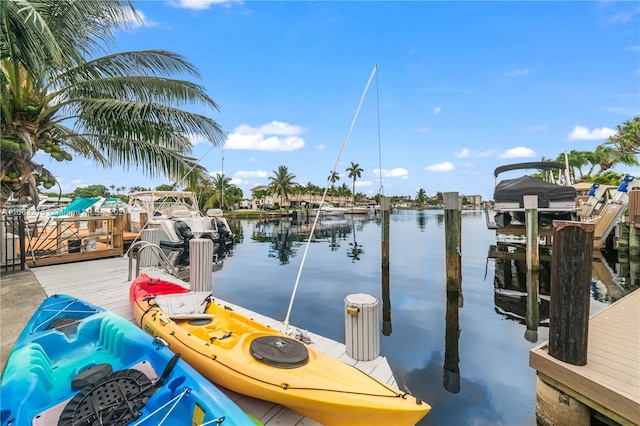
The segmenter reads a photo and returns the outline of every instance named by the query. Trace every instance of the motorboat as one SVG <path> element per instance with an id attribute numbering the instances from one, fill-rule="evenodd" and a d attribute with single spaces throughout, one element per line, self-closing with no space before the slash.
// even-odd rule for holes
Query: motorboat
<path id="1" fill-rule="evenodd" d="M 364 215 L 369 214 L 374 212 L 373 208 L 368 206 L 367 206 L 353 205 L 355 206 L 350 206 L 346 207 L 347 211 L 343 214 L 354 215 Z"/>
<path id="2" fill-rule="evenodd" d="M 335 206 L 331 204 L 326 203 L 321 205 L 320 210 L 321 214 L 324 216 L 340 216 L 345 214 L 349 212 L 349 209 L 345 207 L 341 207 Z"/>
<path id="3" fill-rule="evenodd" d="M 190 191 L 142 191 L 130 194 L 130 222 L 132 231 L 139 232 L 144 228 L 149 229 L 156 229 L 160 231 L 159 240 L 161 247 L 187 249 L 192 238 L 207 238 L 219 245 L 228 246 L 233 244 L 233 233 L 221 209 L 209 209 L 204 215 L 200 212 L 196 194 Z M 146 224 L 144 219 L 146 215 Z"/>
<path id="4" fill-rule="evenodd" d="M 560 174 L 556 178 L 553 172 L 556 170 L 561 171 L 565 170 L 565 164 L 554 162 L 527 162 L 501 166 L 495 169 L 494 176 L 496 183 L 494 189 L 493 222 L 489 224 L 496 228 L 501 228 L 513 225 L 525 225 L 524 197 L 530 195 L 538 196 L 538 204 L 539 226 L 551 226 L 554 220 L 575 220 L 579 209 L 576 204 L 576 189 L 570 185 L 567 179 Z M 552 181 L 544 180 L 538 177 L 527 175 L 512 179 L 508 179 L 497 182 L 497 176 L 504 172 L 524 169 L 536 169 L 550 172 L 548 176 L 553 176 Z"/>

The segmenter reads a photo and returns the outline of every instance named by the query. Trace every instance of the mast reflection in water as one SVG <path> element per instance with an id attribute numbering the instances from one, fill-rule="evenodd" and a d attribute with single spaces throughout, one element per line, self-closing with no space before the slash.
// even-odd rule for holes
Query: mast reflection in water
<path id="1" fill-rule="evenodd" d="M 487 229 L 483 212 L 462 211 L 462 274 L 464 278 L 464 308 L 457 297 L 446 292 L 444 217 L 442 210 L 410 211 L 393 211 L 390 216 L 388 286 L 381 285 L 382 223 L 380 216 L 323 221 L 310 246 L 291 313 L 291 325 L 344 343 L 344 297 L 356 293 L 371 294 L 393 309 L 393 333 L 380 339 L 381 355 L 386 357 L 401 389 L 408 388 L 413 395 L 431 404 L 433 408 L 420 425 L 535 425 L 536 372 L 528 366 L 529 350 L 536 345 L 522 337 L 527 329 L 526 266 L 510 261 L 487 261 L 487 247 L 496 243 L 495 233 Z M 284 321 L 311 224 L 299 224 L 283 219 L 277 223 L 253 220 L 240 220 L 242 241 L 238 241 L 226 258 L 224 267 L 213 274 L 215 296 L 272 318 Z M 548 339 L 548 268 L 541 261 L 538 343 Z M 451 372 L 458 371 L 459 391 L 453 394 L 443 386 L 443 365 Z M 355 240 L 362 250 L 355 263 L 349 253 Z M 275 243 L 282 240 L 282 234 L 287 235 L 287 244 Z M 592 305 L 607 306 L 594 299 Z"/>

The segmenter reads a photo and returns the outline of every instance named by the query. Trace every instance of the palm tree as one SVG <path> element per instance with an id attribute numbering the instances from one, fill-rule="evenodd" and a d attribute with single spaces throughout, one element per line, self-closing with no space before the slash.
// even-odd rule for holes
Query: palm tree
<path id="1" fill-rule="evenodd" d="M 55 177 L 33 158 L 36 153 L 42 150 L 58 161 L 71 161 L 73 155 L 86 158 L 103 167 L 118 165 L 127 168 L 135 166 L 149 177 L 165 176 L 174 181 L 193 183 L 206 177 L 206 171 L 191 155 L 190 134 L 201 135 L 216 146 L 224 139 L 222 129 L 213 119 L 181 109 L 188 104 L 199 104 L 217 110 L 217 105 L 206 93 L 204 88 L 188 81 L 172 78 L 173 74 L 200 77 L 194 66 L 179 55 L 161 50 L 136 51 L 108 54 L 100 57 L 91 56 L 113 41 L 116 29 L 126 26 L 131 17 L 139 19 L 129 0 L 78 0 L 71 2 L 51 0 L 9 0 L 0 3 L 0 55 L 2 72 L 0 78 L 1 135 L 0 206 L 12 195 L 23 202 L 37 203 L 37 186 L 49 188 L 55 183 Z"/>
<path id="2" fill-rule="evenodd" d="M 348 177 L 352 178 L 353 180 L 352 191 L 353 196 L 352 200 L 352 204 L 355 204 L 355 187 L 356 179 L 362 176 L 361 175 L 361 174 L 364 170 L 360 167 L 358 163 L 355 163 L 351 162 L 351 165 L 346 170 L 348 173 Z"/>
<path id="3" fill-rule="evenodd" d="M 636 155 L 632 153 L 626 152 L 604 144 L 596 147 L 596 153 L 598 160 L 599 169 L 593 177 L 598 177 L 604 172 L 611 169 L 618 164 L 623 164 L 628 166 L 632 166 L 640 164 Z"/>
<path id="4" fill-rule="evenodd" d="M 289 195 L 293 193 L 295 175 L 289 173 L 287 166 L 282 165 L 278 167 L 278 169 L 273 171 L 274 176 L 269 177 L 269 187 L 272 193 L 280 197 L 280 202 L 281 206 L 287 201 L 289 200 Z M 287 212 L 288 210 L 288 203 L 287 205 Z"/>
<path id="5" fill-rule="evenodd" d="M 332 203 L 333 201 L 334 195 L 334 191 L 335 183 L 340 180 L 340 178 L 339 174 L 335 171 L 331 171 L 329 177 L 328 176 L 328 181 L 331 182 L 331 193 Z"/>
<path id="6" fill-rule="evenodd" d="M 624 121 L 621 126 L 617 126 L 617 132 L 609 138 L 609 144 L 615 145 L 618 150 L 624 153 L 640 154 L 640 116 L 636 116 L 631 120 Z"/>
<path id="7" fill-rule="evenodd" d="M 426 198 L 426 191 L 422 188 L 420 188 L 417 193 L 416 198 L 416 200 L 419 206 L 421 207 L 425 204 Z"/>
<path id="8" fill-rule="evenodd" d="M 201 209 L 205 211 L 211 208 L 219 208 L 223 209 L 225 205 L 229 206 L 233 204 L 231 185 L 230 183 L 231 179 L 224 176 L 224 174 L 216 174 L 204 185 L 200 186 Z M 190 187 L 189 190 L 197 189 Z"/>

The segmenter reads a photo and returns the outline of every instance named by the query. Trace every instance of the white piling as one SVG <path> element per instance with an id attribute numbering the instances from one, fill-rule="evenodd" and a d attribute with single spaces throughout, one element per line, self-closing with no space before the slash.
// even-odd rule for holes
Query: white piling
<path id="1" fill-rule="evenodd" d="M 157 256 L 152 248 L 148 248 L 143 250 L 140 254 L 138 259 L 140 266 L 144 267 L 153 266 L 157 266 L 158 262 Z M 141 231 L 141 240 L 149 243 L 154 244 L 159 246 L 160 238 L 159 231 L 155 229 L 145 229 Z"/>
<path id="2" fill-rule="evenodd" d="M 190 275 L 190 287 L 192 291 L 209 292 L 213 292 L 213 282 L 212 278 L 213 268 L 213 255 L 214 245 L 212 239 L 200 239 L 196 238 L 189 241 Z"/>
<path id="3" fill-rule="evenodd" d="M 378 299 L 373 296 L 366 294 L 350 294 L 345 299 L 345 342 L 347 355 L 356 360 L 367 361 L 375 359 L 380 354 L 380 332 L 379 309 Z"/>

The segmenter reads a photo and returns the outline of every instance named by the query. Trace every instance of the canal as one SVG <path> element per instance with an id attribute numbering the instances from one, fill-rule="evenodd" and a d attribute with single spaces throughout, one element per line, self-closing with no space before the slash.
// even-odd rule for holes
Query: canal
<path id="1" fill-rule="evenodd" d="M 487 229 L 483 212 L 465 210 L 462 215 L 462 294 L 447 307 L 445 264 L 444 215 L 442 210 L 415 211 L 403 210 L 391 213 L 389 247 L 389 292 L 382 292 L 381 226 L 380 217 L 327 218 L 319 223 L 310 245 L 291 312 L 290 324 L 344 342 L 345 296 L 355 293 L 371 294 L 391 307 L 383 313 L 385 335 L 381 336 L 381 354 L 387 357 L 400 386 L 432 405 L 432 412 L 420 423 L 434 425 L 484 425 L 488 424 L 535 425 L 535 371 L 528 366 L 529 349 L 548 339 L 548 296 L 549 284 L 548 263 L 542 262 L 538 328 L 532 332 L 526 330 L 526 313 L 525 271 L 522 262 L 488 258 L 489 248 L 497 243 L 495 233 Z M 310 224 L 293 222 L 289 219 L 266 220 L 230 220 L 238 241 L 224 259 L 222 267 L 213 274 L 214 295 L 262 314 L 281 320 L 285 319 L 309 234 Z M 592 313 L 607 305 L 606 287 L 593 285 Z M 459 333 L 447 333 L 447 318 L 452 318 L 452 305 L 457 315 Z"/>

